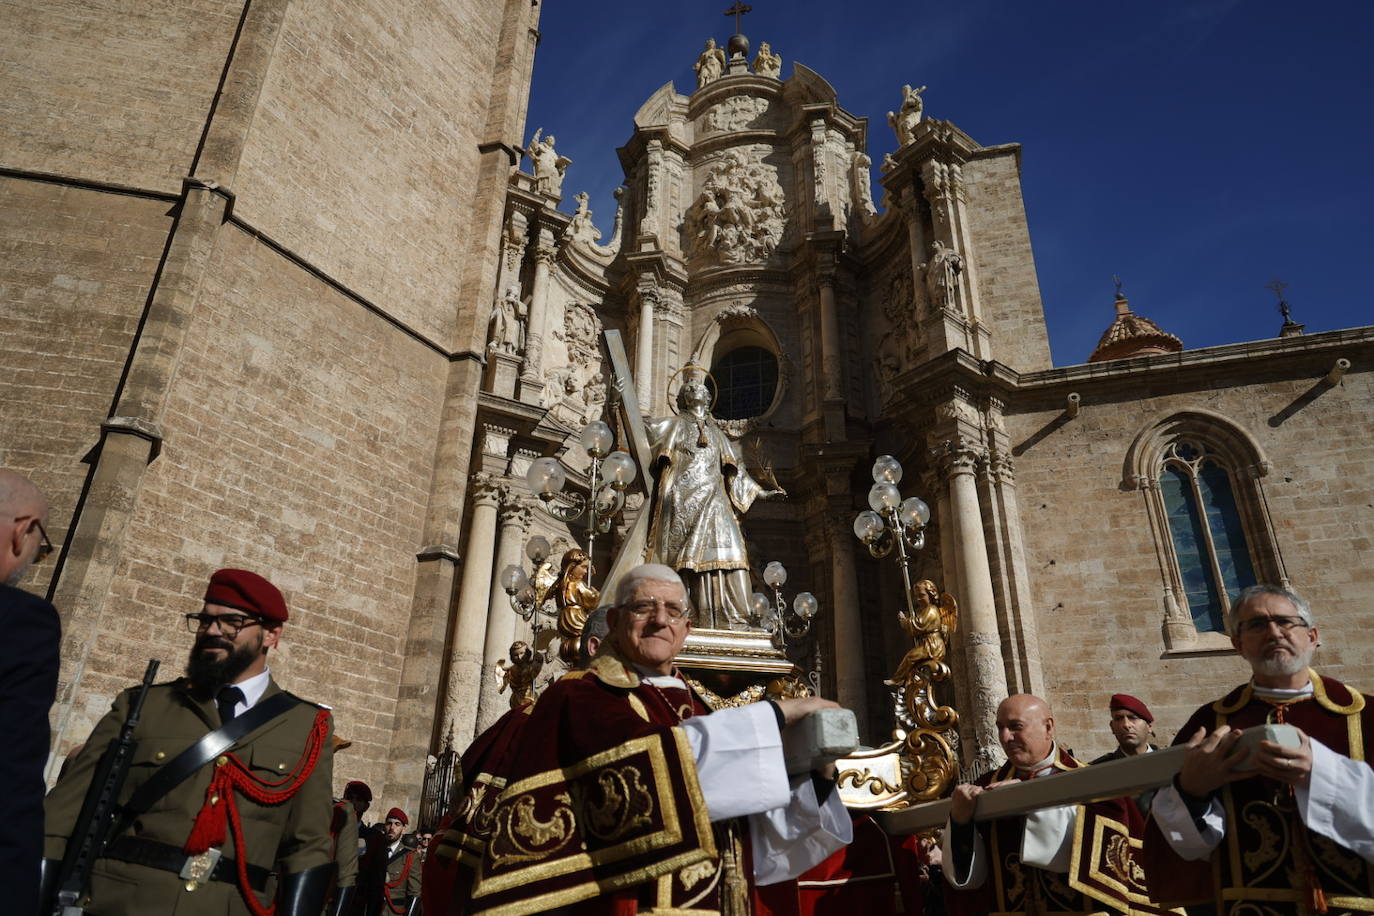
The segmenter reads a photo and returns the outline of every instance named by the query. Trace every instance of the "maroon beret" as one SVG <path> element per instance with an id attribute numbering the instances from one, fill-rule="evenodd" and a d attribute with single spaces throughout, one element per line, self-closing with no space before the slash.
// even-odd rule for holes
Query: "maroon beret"
<path id="1" fill-rule="evenodd" d="M 250 571 L 239 569 L 222 569 L 212 574 L 204 598 L 204 602 L 230 607 L 271 621 L 284 622 L 288 619 L 287 607 L 281 592 L 266 579 Z"/>
<path id="2" fill-rule="evenodd" d="M 397 807 L 393 807 L 387 812 L 386 819 L 396 819 L 406 826 L 409 824 L 408 818 L 403 810 Z"/>
<path id="3" fill-rule="evenodd" d="M 355 780 L 347 783 L 344 792 L 344 797 L 356 797 L 363 801 L 370 803 L 373 797 L 369 786 L 364 782 Z"/>
<path id="4" fill-rule="evenodd" d="M 1133 696 L 1124 694 L 1115 694 L 1110 697 L 1109 710 L 1122 709 L 1128 710 L 1143 719 L 1148 723 L 1153 723 L 1153 716 L 1144 702 Z"/>

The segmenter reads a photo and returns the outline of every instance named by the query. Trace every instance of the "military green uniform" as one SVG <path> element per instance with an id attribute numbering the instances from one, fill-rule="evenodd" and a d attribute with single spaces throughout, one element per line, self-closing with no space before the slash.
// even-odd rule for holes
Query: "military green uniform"
<path id="1" fill-rule="evenodd" d="M 360 866 L 359 889 L 364 896 L 362 911 L 366 916 L 387 916 L 406 913 L 410 898 L 419 898 L 421 890 L 422 866 L 417 854 L 417 848 L 402 840 L 394 853 L 389 851 L 389 845 L 384 836 L 374 836 L 368 840 L 369 850 Z"/>
<path id="2" fill-rule="evenodd" d="M 188 777 L 155 802 L 112 842 L 107 855 L 95 863 L 86 913 L 92 916 L 222 916 L 239 916 L 250 912 L 235 881 L 235 868 L 222 866 L 218 872 L 230 878 L 190 887 L 176 872 L 116 858 L 179 850 L 187 841 L 194 821 L 205 804 L 215 764 L 211 762 Z M 263 805 L 235 792 L 243 833 L 242 840 L 259 904 L 270 904 L 275 893 L 275 877 L 266 873 L 293 874 L 331 863 L 333 850 L 330 837 L 332 773 L 331 721 L 313 771 L 293 797 L 279 805 Z M 118 801 L 122 805 L 163 766 L 222 723 L 215 703 L 180 680 L 150 688 L 135 735 L 138 745 Z M 101 720 L 63 778 L 48 795 L 45 810 L 45 858 L 61 859 L 101 753 L 117 737 L 137 688 L 119 693 L 110 712 Z M 281 782 L 296 768 L 305 751 L 321 707 L 302 701 L 243 738 L 227 753 L 236 755 L 260 782 Z M 234 833 L 231 825 L 222 849 L 225 862 L 235 858 Z M 282 691 L 271 679 L 259 703 Z"/>

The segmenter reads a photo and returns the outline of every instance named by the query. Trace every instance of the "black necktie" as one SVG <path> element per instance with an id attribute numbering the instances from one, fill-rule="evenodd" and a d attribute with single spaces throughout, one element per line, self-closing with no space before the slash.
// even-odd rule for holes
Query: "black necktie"
<path id="1" fill-rule="evenodd" d="M 240 689 L 234 686 L 227 686 L 219 691 L 216 702 L 220 713 L 222 724 L 226 724 L 235 718 L 235 706 L 244 700 L 244 694 Z"/>

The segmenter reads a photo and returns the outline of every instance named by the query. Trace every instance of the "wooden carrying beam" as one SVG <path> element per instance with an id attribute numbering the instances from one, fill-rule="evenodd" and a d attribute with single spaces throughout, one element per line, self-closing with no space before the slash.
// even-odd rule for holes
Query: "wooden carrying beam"
<path id="1" fill-rule="evenodd" d="M 1133 795 L 1169 784 L 1182 767 L 1186 746 L 1179 746 L 1143 755 L 1063 772 L 1051 777 L 1021 782 L 984 793 L 976 799 L 974 821 L 985 821 L 1027 814 L 1044 808 Z M 883 830 L 890 834 L 907 835 L 943 826 L 949 816 L 951 800 L 943 799 L 903 809 L 872 812 Z"/>

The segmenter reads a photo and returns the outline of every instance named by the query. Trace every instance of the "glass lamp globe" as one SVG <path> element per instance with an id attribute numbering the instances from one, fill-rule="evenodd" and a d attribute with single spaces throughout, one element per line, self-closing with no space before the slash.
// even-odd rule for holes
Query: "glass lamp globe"
<path id="1" fill-rule="evenodd" d="M 500 574 L 500 586 L 509 594 L 515 594 L 528 586 L 528 577 L 525 571 L 521 566 L 512 564 L 505 567 Z"/>
<path id="2" fill-rule="evenodd" d="M 619 489 L 623 489 L 633 482 L 636 476 L 636 468 L 633 458 L 625 451 L 616 451 L 609 454 L 605 459 L 602 465 L 602 474 L 609 483 Z"/>
<path id="3" fill-rule="evenodd" d="M 872 471 L 872 476 L 875 483 L 897 484 L 901 481 L 903 470 L 898 460 L 889 455 L 884 455 L 876 459 Z"/>
<path id="4" fill-rule="evenodd" d="M 888 483 L 876 483 L 870 490 L 868 498 L 869 505 L 873 511 L 880 513 L 884 510 L 896 508 L 901 502 L 900 492 L 895 485 Z"/>
<path id="5" fill-rule="evenodd" d="M 930 518 L 930 508 L 925 502 L 916 497 L 910 497 L 903 501 L 899 509 L 899 518 L 904 527 L 915 528 L 925 527 Z"/>
<path id="6" fill-rule="evenodd" d="M 536 566 L 544 562 L 550 554 L 552 549 L 551 545 L 547 539 L 541 535 L 536 535 L 529 540 L 526 545 L 526 554 Z"/>
<path id="7" fill-rule="evenodd" d="M 625 498 L 623 494 L 612 485 L 608 484 L 603 486 L 597 491 L 594 503 L 595 509 L 598 515 L 605 516 L 613 515 L 623 506 Z"/>
<path id="8" fill-rule="evenodd" d="M 793 609 L 798 616 L 805 620 L 811 619 L 816 613 L 818 609 L 818 601 L 812 593 L 808 592 L 801 592 L 796 595 L 793 602 Z"/>
<path id="9" fill-rule="evenodd" d="M 613 432 L 607 424 L 598 420 L 589 423 L 584 427 L 579 436 L 579 443 L 588 455 L 598 459 L 605 458 L 609 453 L 614 442 Z"/>
<path id="10" fill-rule="evenodd" d="M 765 582 L 771 587 L 778 588 L 785 584 L 787 577 L 787 572 L 784 566 L 778 561 L 772 561 L 766 566 L 763 576 Z"/>
<path id="11" fill-rule="evenodd" d="M 865 510 L 857 515 L 852 528 L 857 538 L 866 543 L 870 542 L 882 532 L 884 525 L 882 518 L 875 511 Z"/>
<path id="12" fill-rule="evenodd" d="M 751 611 L 753 616 L 761 620 L 766 619 L 772 611 L 773 606 L 771 601 L 767 596 L 760 592 L 754 592 L 751 596 L 750 601 Z"/>
<path id="13" fill-rule="evenodd" d="M 551 496 L 561 491 L 566 483 L 566 473 L 558 460 L 550 457 L 543 457 L 532 462 L 526 476 L 527 483 L 531 492 L 536 495 L 543 496 Z"/>
<path id="14" fill-rule="evenodd" d="M 534 602 L 535 598 L 535 592 L 532 586 L 526 585 L 517 592 L 515 596 L 517 602 L 523 605 L 528 605 Z"/>

